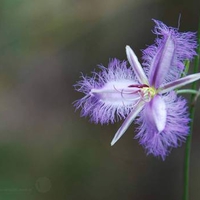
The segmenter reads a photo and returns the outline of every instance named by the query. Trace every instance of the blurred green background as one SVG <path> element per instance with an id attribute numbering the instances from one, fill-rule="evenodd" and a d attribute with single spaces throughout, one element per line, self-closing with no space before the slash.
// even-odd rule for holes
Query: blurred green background
<path id="1" fill-rule="evenodd" d="M 0 200 L 77 200 L 81 199 L 92 200 L 176 200 L 181 199 L 183 187 L 183 162 L 185 145 L 178 149 L 174 149 L 164 162 L 160 159 L 145 155 L 144 150 L 134 138 L 134 125 L 131 126 L 125 135 L 115 146 L 111 148 L 110 142 L 121 123 L 105 126 L 91 124 L 88 119 L 80 118 L 79 111 L 75 112 L 71 102 L 83 96 L 73 90 L 73 86 L 79 79 L 80 73 L 89 74 L 99 64 L 107 65 L 109 58 L 117 57 L 122 60 L 126 59 L 125 50 L 125 45 L 130 45 L 141 59 L 141 50 L 153 43 L 155 37 L 151 31 L 154 25 L 151 19 L 154 18 L 162 21 L 170 26 L 178 27 L 178 15 L 182 13 L 180 31 L 197 31 L 200 6 L 200 0 L 86 0 L 0 0 Z M 191 177 L 190 192 L 191 200 L 200 200 L 200 161 L 199 157 L 200 147 L 200 129 L 198 124 L 200 117 L 200 107 L 198 102 L 197 106 L 191 158 Z"/>

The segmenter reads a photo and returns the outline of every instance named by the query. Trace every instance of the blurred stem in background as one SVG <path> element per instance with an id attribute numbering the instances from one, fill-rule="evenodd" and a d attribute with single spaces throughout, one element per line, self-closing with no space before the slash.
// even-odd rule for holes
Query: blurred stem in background
<path id="1" fill-rule="evenodd" d="M 183 196 L 183 200 L 189 200 L 189 183 L 190 165 L 189 167 L 190 161 L 190 156 L 191 146 L 193 127 L 194 119 L 195 107 L 195 103 L 199 94 L 199 92 L 195 93 L 197 94 L 193 93 L 191 95 L 190 114 L 191 121 L 190 124 L 190 133 L 187 139 L 186 144 L 185 156 L 184 171 L 184 187 Z M 200 20 L 199 18 L 198 36 L 198 40 L 197 55 L 195 58 L 194 67 L 194 73 L 197 73 L 199 68 L 200 47 Z M 197 91 L 197 82 L 194 82 L 193 81 L 191 90 L 196 91 Z"/>

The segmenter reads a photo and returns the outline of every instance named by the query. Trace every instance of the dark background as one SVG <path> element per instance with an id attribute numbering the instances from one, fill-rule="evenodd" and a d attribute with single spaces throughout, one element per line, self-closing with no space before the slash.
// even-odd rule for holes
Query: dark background
<path id="1" fill-rule="evenodd" d="M 178 14 L 182 13 L 180 31 L 197 31 L 200 8 L 200 0 L 194 0 L 90 0 L 0 0 L 0 7 L 0 199 L 5 200 L 64 200 L 77 200 L 81 199 L 92 200 L 177 200 L 181 199 L 183 188 L 183 167 L 185 144 L 181 147 L 173 150 L 164 162 L 160 159 L 146 155 L 143 148 L 139 145 L 137 140 L 133 140 L 134 134 L 134 124 L 129 128 L 127 132 L 114 147 L 110 147 L 110 142 L 121 123 L 107 126 L 90 124 L 88 119 L 79 117 L 80 111 L 75 112 L 72 103 L 83 96 L 74 90 L 73 85 L 79 80 L 80 72 L 88 75 L 96 68 L 97 64 L 107 65 L 109 58 L 117 57 L 122 60 L 126 59 L 125 50 L 125 45 L 130 45 L 141 59 L 141 50 L 153 43 L 155 36 L 151 31 L 154 25 L 152 18 L 160 20 L 170 26 L 178 27 Z M 198 100 L 196 107 L 195 123 L 191 156 L 191 171 L 190 194 L 191 200 L 200 200 L 200 161 L 199 157 L 200 147 L 199 121 L 200 117 L 200 108 Z"/>

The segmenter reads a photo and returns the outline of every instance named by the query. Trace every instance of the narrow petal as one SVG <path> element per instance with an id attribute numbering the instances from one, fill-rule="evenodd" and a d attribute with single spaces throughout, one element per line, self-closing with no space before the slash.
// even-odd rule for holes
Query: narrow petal
<path id="1" fill-rule="evenodd" d="M 111 146 L 113 146 L 122 136 L 128 128 L 133 121 L 137 116 L 138 114 L 142 109 L 144 105 L 144 104 L 143 100 L 142 102 L 139 102 L 138 104 L 131 112 L 127 117 L 120 128 L 118 130 L 113 139 L 111 143 Z"/>
<path id="2" fill-rule="evenodd" d="M 196 74 L 189 75 L 185 77 L 179 79 L 169 83 L 160 88 L 159 88 L 158 92 L 161 93 L 159 94 L 166 93 L 173 90 L 181 87 L 193 82 L 198 80 L 199 78 L 200 80 L 200 73 L 196 73 Z"/>
<path id="3" fill-rule="evenodd" d="M 145 73 L 140 63 L 139 62 L 137 57 L 133 51 L 130 47 L 130 45 L 129 47 L 127 44 L 126 49 L 127 58 L 129 62 L 132 67 L 133 71 L 135 72 L 136 76 L 137 77 L 139 82 L 142 84 L 146 84 L 148 85 L 149 83 L 146 75 L 145 74 Z"/>

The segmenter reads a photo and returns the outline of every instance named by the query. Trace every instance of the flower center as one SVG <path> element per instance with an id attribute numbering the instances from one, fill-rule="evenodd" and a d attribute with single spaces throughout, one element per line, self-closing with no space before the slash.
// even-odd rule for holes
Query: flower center
<path id="1" fill-rule="evenodd" d="M 140 89 L 138 91 L 138 93 L 141 95 L 142 99 L 143 100 L 146 102 L 148 102 L 157 94 L 157 90 L 153 87 L 151 87 L 145 84 L 141 84 L 143 85 L 131 85 L 127 87 L 136 88 Z"/>

